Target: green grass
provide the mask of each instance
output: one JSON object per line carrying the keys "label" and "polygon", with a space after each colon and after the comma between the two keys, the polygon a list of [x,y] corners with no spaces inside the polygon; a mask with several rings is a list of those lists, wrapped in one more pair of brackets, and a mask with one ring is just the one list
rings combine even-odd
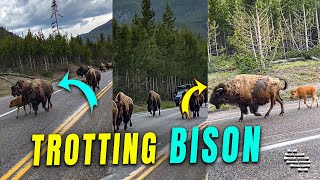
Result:
{"label": "green grass", "polygon": [[[165,109],[172,108],[176,107],[175,102],[171,101],[161,101],[161,109]],[[147,104],[135,104],[134,109],[134,113],[141,112],[147,112]]]}

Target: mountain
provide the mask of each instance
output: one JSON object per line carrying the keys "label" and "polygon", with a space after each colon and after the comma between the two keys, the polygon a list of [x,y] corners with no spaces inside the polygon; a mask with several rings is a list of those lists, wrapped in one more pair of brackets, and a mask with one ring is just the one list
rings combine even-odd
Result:
{"label": "mountain", "polygon": [[[151,0],[152,7],[155,12],[156,16],[156,21],[160,21],[163,13],[164,13],[167,2],[173,11],[176,18],[176,27],[180,29],[182,28],[189,29],[196,34],[199,34],[206,39],[207,35],[207,24],[208,4],[207,0]],[[113,2],[113,14],[116,19],[121,23],[125,24],[130,23],[135,13],[138,13],[139,16],[141,16],[141,4],[142,0],[117,0]]]}
{"label": "mountain", "polygon": [[14,37],[18,37],[18,36],[8,31],[3,27],[0,27],[0,38],[3,37],[7,36]]}
{"label": "mountain", "polygon": [[[189,29],[196,34],[200,34],[202,37],[207,38],[207,20],[208,4],[207,0],[151,0],[152,7],[156,14],[156,20],[160,21],[165,8],[167,2],[176,16],[176,27],[180,29]],[[119,23],[126,24],[130,23],[136,11],[140,17],[141,15],[141,0],[117,0],[113,2],[113,12],[114,16],[118,21]],[[84,41],[88,38],[94,41],[98,39],[101,32],[107,37],[107,35],[112,36],[112,20],[94,29],[88,33],[80,35]]]}
{"label": "mountain", "polygon": [[93,41],[97,41],[99,38],[101,33],[103,33],[104,37],[107,38],[108,36],[112,36],[112,20],[111,20],[106,23],[102,25],[97,27],[89,32],[85,34],[80,35],[81,37],[84,41],[88,38]]}

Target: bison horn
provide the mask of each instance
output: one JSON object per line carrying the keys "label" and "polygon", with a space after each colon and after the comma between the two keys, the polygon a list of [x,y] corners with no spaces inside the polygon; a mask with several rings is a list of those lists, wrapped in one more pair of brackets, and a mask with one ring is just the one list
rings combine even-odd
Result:
{"label": "bison horn", "polygon": [[219,88],[215,91],[220,92],[224,90],[225,89],[221,88]]}

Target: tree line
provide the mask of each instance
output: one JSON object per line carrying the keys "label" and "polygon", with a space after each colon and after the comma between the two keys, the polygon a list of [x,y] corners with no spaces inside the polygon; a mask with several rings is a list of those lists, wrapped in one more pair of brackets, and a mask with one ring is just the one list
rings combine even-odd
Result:
{"label": "tree line", "polygon": [[26,36],[22,37],[16,36],[0,36],[0,63],[1,69],[4,71],[10,68],[15,71],[20,72],[43,70],[46,72],[51,71],[56,68],[67,65],[70,63],[86,63],[94,65],[98,65],[102,62],[112,62],[112,42],[111,38],[105,38],[101,33],[100,38],[97,42],[93,42],[88,38],[84,43],[80,36],[70,37],[67,34],[63,35],[59,33],[51,34],[47,37],[40,31],[34,34],[29,30]]}
{"label": "tree line", "polygon": [[215,57],[211,60],[218,61],[225,59],[231,60],[224,55],[231,55],[235,65],[243,71],[247,72],[256,69],[264,69],[270,67],[273,60],[304,56],[309,57],[320,53],[319,43],[320,39],[319,14],[319,0],[227,0],[209,0],[209,53]]}
{"label": "tree line", "polygon": [[194,78],[202,82],[207,82],[207,41],[198,35],[194,35],[189,29],[178,30],[175,26],[175,16],[169,5],[167,4],[160,22],[155,22],[155,13],[149,0],[142,0],[141,7],[141,15],[135,14],[130,24],[120,24],[115,16],[113,20],[113,47],[114,49],[113,60],[115,68],[114,71],[114,93],[122,91],[131,96],[136,101],[141,102],[145,100],[149,90],[155,90],[160,94],[163,100],[172,100],[175,93],[177,85],[192,83]]}

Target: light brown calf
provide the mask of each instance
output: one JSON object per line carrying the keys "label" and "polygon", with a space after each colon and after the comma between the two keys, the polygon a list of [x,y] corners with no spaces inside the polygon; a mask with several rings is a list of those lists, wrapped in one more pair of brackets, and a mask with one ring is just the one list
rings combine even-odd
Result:
{"label": "light brown calf", "polygon": [[[17,114],[16,118],[18,118],[19,110],[19,109],[22,105],[24,108],[25,115],[27,115],[25,106],[26,104],[25,105],[22,99],[22,96],[20,96],[22,95],[18,96],[14,99],[11,101],[10,102],[9,108],[10,106],[10,108],[15,107],[17,107]],[[30,108],[30,110],[29,114],[31,114],[31,103],[28,103]]]}
{"label": "light brown calf", "polygon": [[[290,98],[292,99],[299,98],[299,108],[298,108],[300,111],[300,100],[303,99],[304,99],[304,103],[307,107],[311,109],[314,102],[315,100],[317,103],[317,107],[319,106],[318,103],[318,99],[316,89],[316,87],[312,86],[301,86],[291,91],[291,95]],[[312,102],[310,106],[308,106],[306,102],[308,97],[310,97],[312,98]]]}

